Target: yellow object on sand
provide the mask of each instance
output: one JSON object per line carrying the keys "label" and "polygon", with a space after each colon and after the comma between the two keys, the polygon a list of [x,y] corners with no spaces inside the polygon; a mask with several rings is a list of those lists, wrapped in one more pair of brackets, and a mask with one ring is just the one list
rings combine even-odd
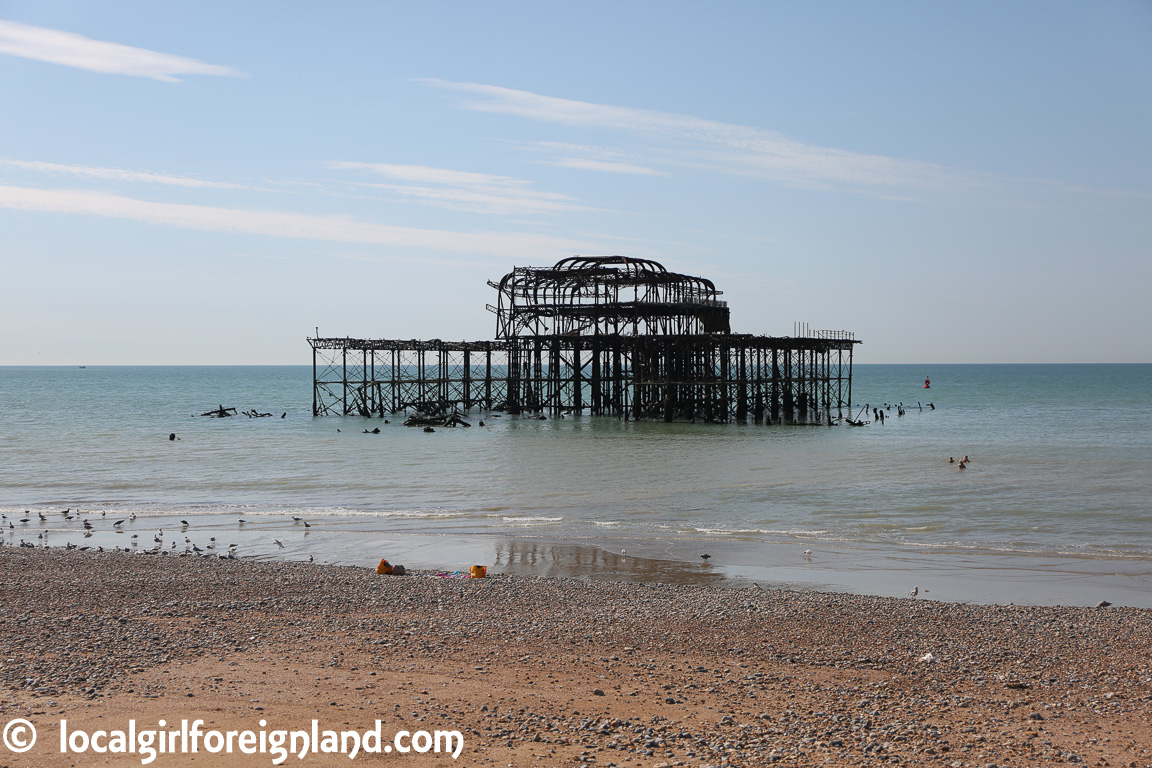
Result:
{"label": "yellow object on sand", "polygon": [[382,575],[390,575],[393,571],[393,567],[386,559],[382,559],[376,569],[376,573]]}
{"label": "yellow object on sand", "polygon": [[470,574],[471,578],[486,578],[486,566],[478,565],[473,565],[470,569]]}

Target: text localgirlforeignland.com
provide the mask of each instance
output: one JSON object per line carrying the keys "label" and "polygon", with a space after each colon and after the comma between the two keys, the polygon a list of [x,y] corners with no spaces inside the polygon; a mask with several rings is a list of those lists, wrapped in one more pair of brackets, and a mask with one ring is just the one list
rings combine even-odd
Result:
{"label": "text localgirlforeignland.com", "polygon": [[[465,745],[461,731],[398,731],[387,740],[380,720],[376,720],[374,728],[363,730],[321,730],[318,720],[312,719],[309,729],[293,730],[282,729],[266,730],[267,720],[259,720],[259,730],[204,730],[204,720],[181,720],[178,728],[161,718],[154,729],[137,729],[136,719],[129,720],[126,730],[69,730],[66,718],[59,721],[59,749],[62,754],[138,754],[144,766],[165,755],[208,754],[267,754],[276,766],[292,755],[302,760],[310,754],[342,754],[353,760],[358,754],[424,754],[430,752],[459,757]],[[28,752],[36,743],[36,728],[27,720],[20,719],[9,722],[4,731],[4,746],[13,752]]]}

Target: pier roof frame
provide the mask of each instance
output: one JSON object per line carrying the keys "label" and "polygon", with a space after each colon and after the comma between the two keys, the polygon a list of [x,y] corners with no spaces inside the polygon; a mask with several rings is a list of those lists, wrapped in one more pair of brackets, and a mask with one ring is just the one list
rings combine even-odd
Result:
{"label": "pier roof frame", "polygon": [[504,339],[527,336],[629,335],[691,335],[705,333],[728,333],[730,329],[728,303],[717,299],[722,294],[711,280],[701,277],[671,272],[657,261],[618,256],[575,256],[563,259],[550,267],[516,267],[497,283],[488,282],[498,293],[498,305],[487,307],[497,315],[497,338]]}

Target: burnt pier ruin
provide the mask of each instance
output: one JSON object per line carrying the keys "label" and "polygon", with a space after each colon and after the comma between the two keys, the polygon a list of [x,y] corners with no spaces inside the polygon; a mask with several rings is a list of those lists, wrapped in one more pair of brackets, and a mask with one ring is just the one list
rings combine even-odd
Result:
{"label": "burnt pier ruin", "polygon": [[731,333],[728,306],[710,279],[671,272],[655,261],[619,257],[576,257],[545,267],[518,267],[490,286],[497,291],[495,341],[469,341],[308,338],[313,351],[313,415],[384,416],[401,412],[440,414],[477,409],[522,413],[575,413],[638,420],[829,424],[851,414],[852,353],[858,341],[848,331],[816,331],[797,324],[791,337]]}

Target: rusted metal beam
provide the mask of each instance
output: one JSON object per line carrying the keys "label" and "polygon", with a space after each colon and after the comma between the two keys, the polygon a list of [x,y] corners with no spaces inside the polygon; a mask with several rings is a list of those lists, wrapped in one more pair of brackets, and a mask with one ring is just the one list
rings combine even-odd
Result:
{"label": "rusted metal beam", "polygon": [[[497,291],[497,340],[480,341],[308,338],[313,351],[313,414],[380,415],[406,410],[442,413],[473,408],[586,413],[638,419],[729,421],[831,423],[851,406],[852,351],[859,341],[848,331],[813,331],[805,324],[796,324],[797,335],[778,337],[731,333],[727,305],[711,280],[670,272],[655,261],[614,257],[572,257],[547,268],[518,267],[493,286]],[[360,353],[360,365],[349,365],[348,354]]]}

